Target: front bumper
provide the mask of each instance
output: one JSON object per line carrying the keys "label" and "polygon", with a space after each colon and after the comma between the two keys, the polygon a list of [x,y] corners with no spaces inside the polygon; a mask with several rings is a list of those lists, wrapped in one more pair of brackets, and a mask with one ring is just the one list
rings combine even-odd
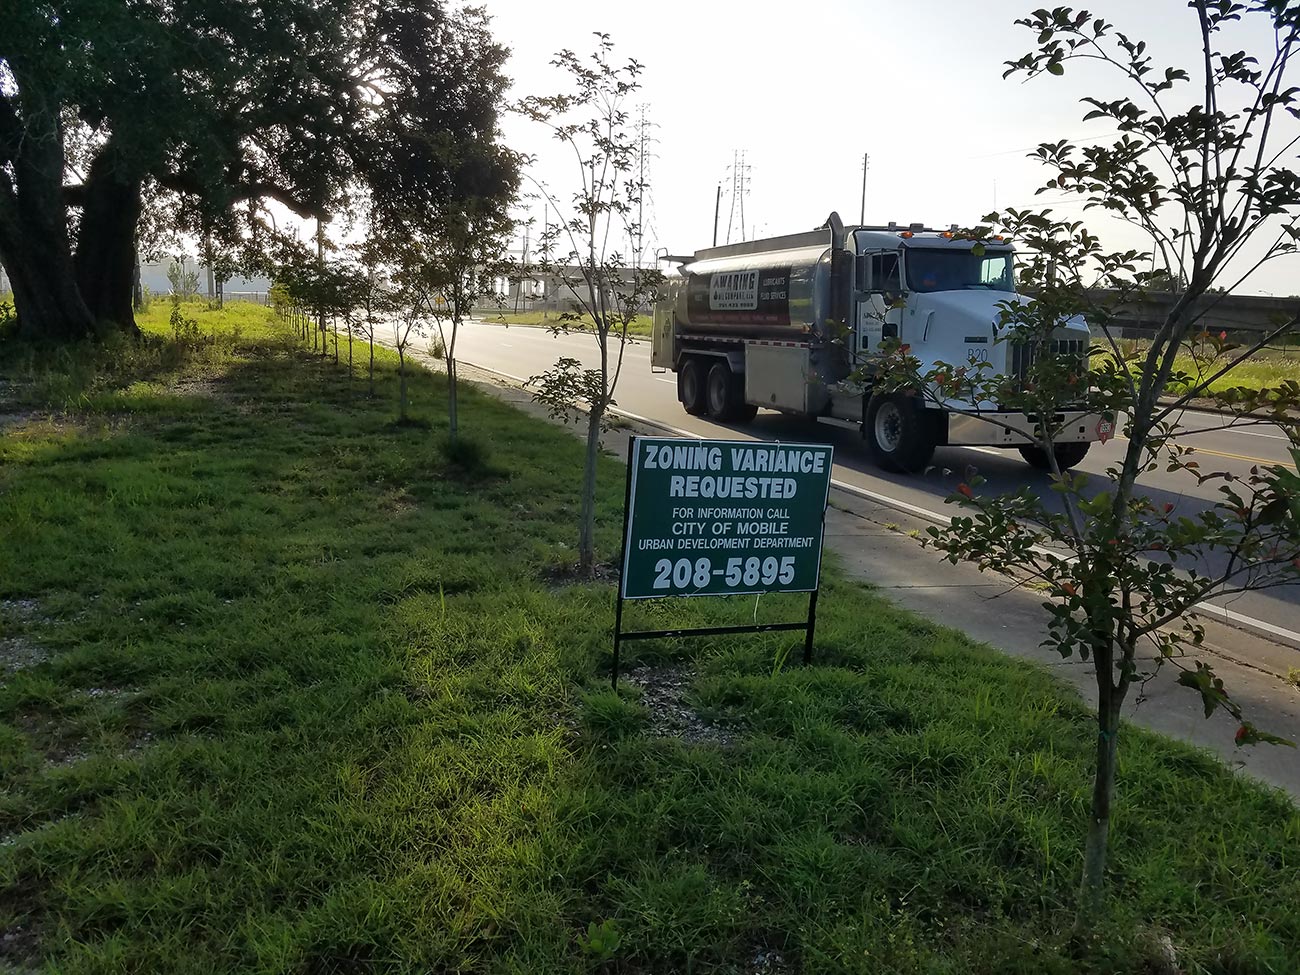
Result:
{"label": "front bumper", "polygon": [[[1036,419],[1022,413],[1012,412],[983,411],[970,414],[948,413],[948,445],[974,446],[1017,447],[1036,442]],[[1077,411],[1061,411],[1054,415],[1051,422],[1052,440],[1058,443],[1103,441],[1113,438],[1121,425],[1121,417],[1112,422],[1097,414]]]}

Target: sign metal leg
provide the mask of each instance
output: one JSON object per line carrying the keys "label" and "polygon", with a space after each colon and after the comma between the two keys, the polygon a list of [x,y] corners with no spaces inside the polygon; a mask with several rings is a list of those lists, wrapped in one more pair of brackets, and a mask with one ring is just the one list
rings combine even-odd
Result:
{"label": "sign metal leg", "polygon": [[[611,686],[617,692],[622,636],[622,628],[621,624],[626,580],[627,552],[623,553],[622,565],[616,591],[616,606],[611,675]],[[625,549],[628,544],[628,525],[632,488],[632,472],[636,453],[637,437],[633,436],[629,438],[628,447],[624,510],[624,520],[622,536]]]}
{"label": "sign metal leg", "polygon": [[809,602],[808,616],[803,655],[803,661],[806,665],[811,663],[816,619],[816,610],[819,591],[819,587],[811,591]]}
{"label": "sign metal leg", "polygon": [[622,632],[621,623],[623,604],[621,593],[616,595],[616,610],[612,660],[611,681],[612,690],[617,691],[618,683]]}

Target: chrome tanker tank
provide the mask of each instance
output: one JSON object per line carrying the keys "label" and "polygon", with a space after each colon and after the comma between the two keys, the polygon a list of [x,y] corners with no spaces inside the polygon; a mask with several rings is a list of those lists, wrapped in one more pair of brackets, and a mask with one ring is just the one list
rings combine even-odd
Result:
{"label": "chrome tanker tank", "polygon": [[822,231],[702,250],[681,267],[682,282],[679,289],[675,312],[680,332],[760,339],[819,340],[826,335],[826,323],[832,308],[832,239],[828,232]]}

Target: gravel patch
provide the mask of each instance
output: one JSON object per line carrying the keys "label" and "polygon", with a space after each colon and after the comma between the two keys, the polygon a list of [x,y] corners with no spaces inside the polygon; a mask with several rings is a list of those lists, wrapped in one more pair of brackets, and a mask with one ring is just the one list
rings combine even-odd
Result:
{"label": "gravel patch", "polygon": [[[49,651],[25,636],[15,634],[0,636],[0,687],[4,684],[6,676],[48,661],[51,655]],[[37,618],[37,601],[30,599],[0,600],[0,617],[23,624]]]}
{"label": "gravel patch", "polygon": [[656,666],[640,666],[625,674],[623,680],[641,690],[641,703],[647,710],[649,717],[646,731],[653,738],[675,738],[689,744],[712,744],[726,746],[733,744],[736,738],[732,732],[704,719],[684,700],[692,684],[694,673],[687,667],[679,665]]}

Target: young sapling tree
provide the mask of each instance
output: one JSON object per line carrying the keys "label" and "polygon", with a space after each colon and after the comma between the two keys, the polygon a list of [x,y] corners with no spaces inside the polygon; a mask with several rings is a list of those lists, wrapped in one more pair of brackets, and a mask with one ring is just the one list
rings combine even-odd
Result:
{"label": "young sapling tree", "polygon": [[[1088,928],[1098,920],[1104,895],[1122,709],[1131,691],[1165,667],[1178,668],[1178,681],[1200,695],[1207,716],[1222,709],[1237,719],[1237,745],[1284,741],[1250,722],[1210,662],[1185,658],[1204,638],[1194,609],[1208,599],[1300,582],[1300,385],[1291,377],[1264,389],[1224,388],[1224,379],[1296,324],[1293,318],[1237,344],[1212,323],[1223,292],[1235,292],[1260,268],[1297,250],[1300,178],[1292,168],[1300,90],[1288,82],[1300,32],[1300,7],[1267,0],[1241,3],[1194,0],[1187,6],[1203,58],[1192,70],[1157,65],[1146,44],[1087,12],[1066,7],[1036,11],[1018,22],[1036,35],[1034,50],[1008,65],[1007,75],[1059,76],[1074,62],[1095,62],[1116,72],[1129,90],[1115,98],[1089,97],[1085,120],[1099,119],[1119,134],[1083,147],[1064,141],[1041,145],[1033,156],[1053,171],[1042,191],[1065,193],[1138,229],[1152,249],[1107,249],[1081,220],[1060,218],[1050,210],[1008,210],[985,218],[989,225],[960,232],[979,259],[998,229],[1030,256],[1019,267],[1019,291],[1034,297],[1002,302],[995,341],[1018,347],[1016,375],[999,374],[979,359],[924,367],[900,344],[876,370],[876,381],[943,404],[991,403],[1041,419],[1085,411],[1102,432],[1123,432],[1112,459],[1092,474],[1067,470],[1077,459],[1057,420],[1039,419],[1025,454],[1049,472],[1049,491],[1030,484],[1011,494],[986,493],[980,476],[967,476],[950,500],[968,509],[928,539],[944,556],[1033,579],[1051,594],[1046,648],[1092,661],[1096,684],[1095,767],[1083,856],[1079,924]],[[1272,423],[1290,442],[1291,464],[1258,464],[1245,473],[1202,468],[1192,430],[1180,423],[1185,407],[1208,402],[1220,429]],[[1124,340],[1118,324],[1123,307],[1158,299],[1163,311],[1149,340]],[[1276,42],[1259,57],[1223,44],[1238,19],[1271,26]],[[1060,354],[1061,325],[1078,316],[1089,325],[1094,341],[1087,357]],[[1179,502],[1154,499],[1142,478],[1157,471],[1182,475],[1188,484]],[[1158,297],[1174,281],[1181,290]]]}
{"label": "young sapling tree", "polygon": [[597,33],[596,51],[584,59],[565,49],[551,62],[569,75],[570,89],[558,95],[526,97],[518,108],[526,117],[545,125],[573,157],[577,188],[564,198],[529,178],[558,218],[545,229],[539,240],[539,269],[561,283],[573,298],[578,311],[562,313],[555,331],[567,331],[588,319],[599,364],[589,368],[571,356],[561,357],[552,369],[530,379],[536,397],[556,415],[567,419],[579,405],[586,410],[586,447],[579,520],[578,569],[589,576],[595,565],[595,497],[600,435],[607,419],[622,368],[630,323],[654,298],[663,278],[661,272],[630,260],[640,232],[636,222],[646,185],[636,162],[639,143],[625,104],[638,87],[642,65],[634,60],[615,64],[610,35]]}

